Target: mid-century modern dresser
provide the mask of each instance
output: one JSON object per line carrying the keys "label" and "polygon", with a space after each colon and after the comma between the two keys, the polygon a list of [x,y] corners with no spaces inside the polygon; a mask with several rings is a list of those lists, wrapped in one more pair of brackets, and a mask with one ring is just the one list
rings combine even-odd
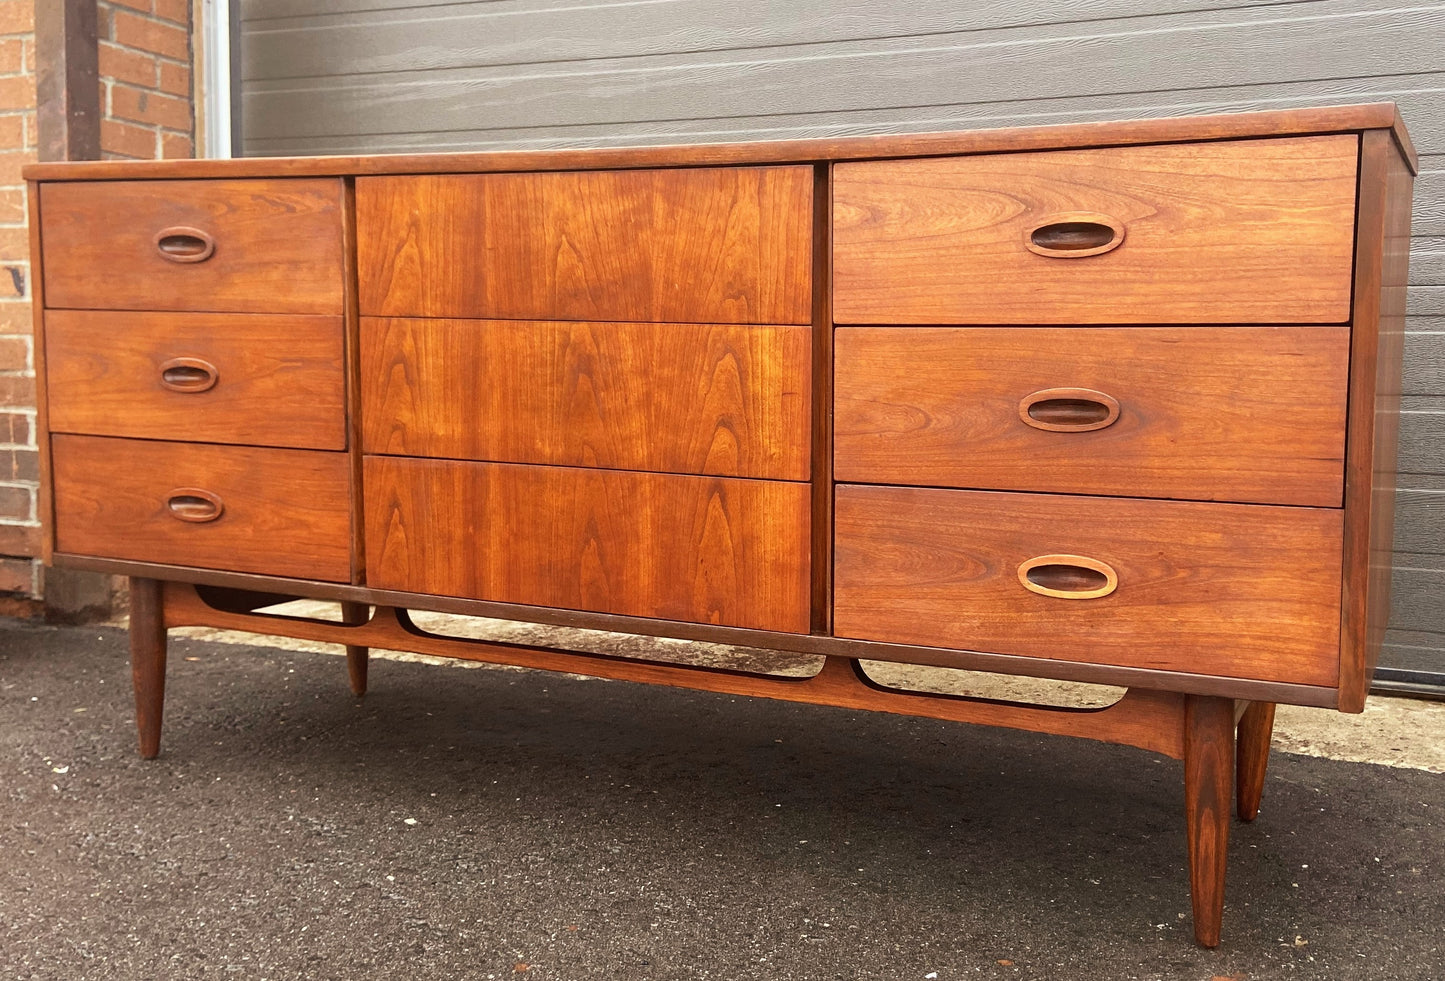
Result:
{"label": "mid-century modern dresser", "polygon": [[[1182,758],[1196,937],[1219,942],[1229,812],[1257,812],[1276,702],[1361,710],[1388,612],[1393,476],[1414,151],[1392,105],[1373,105],[1108,124],[737,145],[423,156],[34,165],[31,180],[47,519],[53,562],[132,576],[132,653],[142,754],[158,753],[167,627],[203,623],[348,644],[352,688],[363,692],[370,646],[1100,738]],[[738,672],[445,636],[420,628],[408,610],[443,611],[823,655],[812,678]],[[1090,711],[892,690],[867,676],[860,658],[1127,686],[1116,705]],[[339,602],[334,622],[266,612],[288,596]]]}

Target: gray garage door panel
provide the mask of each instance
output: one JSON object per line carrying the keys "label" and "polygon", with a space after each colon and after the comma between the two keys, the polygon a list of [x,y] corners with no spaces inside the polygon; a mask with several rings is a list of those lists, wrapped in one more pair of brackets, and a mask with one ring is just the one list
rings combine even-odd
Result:
{"label": "gray garage door panel", "polygon": [[[293,3],[286,0],[252,0],[241,7],[251,31],[268,35],[246,67],[258,78],[337,76],[501,65],[539,64],[788,47],[813,47],[824,43],[949,34],[980,30],[1075,23],[1086,32],[1083,23],[1197,11],[1199,5],[1185,0],[1080,0],[1051,4],[961,3],[956,0],[923,0],[885,5],[874,0],[824,4],[782,0],[742,3],[737,0],[703,0],[637,3],[574,3],[516,2],[405,4],[378,2]],[[1278,0],[1252,0],[1231,5],[1236,8],[1269,6]],[[443,8],[423,13],[417,6]]]}
{"label": "gray garage door panel", "polygon": [[1445,674],[1445,50],[1445,4],[1408,5],[1377,0],[1319,0],[1279,3],[1256,0],[986,0],[975,4],[950,0],[817,0],[637,0],[625,3],[582,0],[241,0],[243,144],[246,154],[444,151],[727,141],[1028,125],[1387,100],[1399,102],[1423,161],[1417,182],[1406,341],[1393,617],[1382,664]]}

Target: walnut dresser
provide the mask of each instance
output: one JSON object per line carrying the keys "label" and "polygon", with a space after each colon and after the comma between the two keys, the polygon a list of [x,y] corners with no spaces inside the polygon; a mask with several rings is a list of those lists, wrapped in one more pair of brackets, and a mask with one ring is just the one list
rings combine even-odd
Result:
{"label": "walnut dresser", "polygon": [[[50,557],[57,564],[132,576],[132,654],[142,755],[158,753],[167,627],[203,624],[348,644],[351,688],[363,692],[370,646],[1088,737],[1181,758],[1196,938],[1219,943],[1229,820],[1257,814],[1276,702],[1362,710],[1389,607],[1393,474],[1414,151],[1390,104],[1109,124],[757,144],[429,156],[33,165],[30,169]],[[815,677],[747,673],[447,636],[418,626],[420,609],[821,655]],[[868,677],[863,658],[1127,687],[1115,705],[1085,710],[902,691]],[[267,611],[298,596],[340,604],[333,621]]]}

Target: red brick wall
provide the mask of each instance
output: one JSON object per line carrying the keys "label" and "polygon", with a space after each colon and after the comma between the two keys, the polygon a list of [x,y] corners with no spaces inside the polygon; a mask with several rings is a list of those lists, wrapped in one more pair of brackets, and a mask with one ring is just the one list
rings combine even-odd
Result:
{"label": "red brick wall", "polygon": [[23,605],[0,604],[0,612],[29,612],[22,602],[39,595],[41,582],[37,566],[29,557],[39,552],[40,532],[36,511],[38,456],[35,440],[35,398],[29,290],[30,273],[24,187],[20,177],[21,166],[35,159],[34,3],[47,0],[0,0],[0,595],[20,600]]}
{"label": "red brick wall", "polygon": [[[37,158],[34,13],[36,5],[56,0],[0,0],[0,614],[37,612],[44,580],[37,562],[41,533],[37,508],[38,458],[35,429],[35,389],[25,191],[19,169]],[[193,155],[194,133],[191,12],[192,0],[98,0],[98,57],[100,80],[101,148],[104,158],[184,157]]]}
{"label": "red brick wall", "polygon": [[192,42],[190,0],[98,0],[99,70],[102,88],[101,144],[103,157],[140,159],[193,157]]}

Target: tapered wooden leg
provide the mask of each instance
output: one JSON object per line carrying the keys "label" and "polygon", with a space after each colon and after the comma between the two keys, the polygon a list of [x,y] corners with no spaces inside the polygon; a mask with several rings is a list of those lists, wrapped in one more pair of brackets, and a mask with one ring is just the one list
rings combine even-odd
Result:
{"label": "tapered wooden leg", "polygon": [[[346,657],[350,687],[353,694],[359,697],[366,693],[367,687],[369,656],[369,648],[365,646],[346,645]],[[349,625],[359,625],[367,623],[370,616],[370,608],[368,604],[344,601],[341,604],[343,622]]]}
{"label": "tapered wooden leg", "polygon": [[1258,815],[1267,767],[1276,705],[1268,702],[1252,702],[1239,720],[1237,732],[1236,763],[1237,775],[1236,779],[1237,815],[1243,821],[1253,821]]}
{"label": "tapered wooden leg", "polygon": [[132,672],[140,755],[148,760],[158,756],[161,731],[167,647],[167,636],[163,614],[162,583],[154,579],[131,578],[129,582],[130,608],[129,633]]}
{"label": "tapered wooden leg", "polygon": [[1196,941],[1206,947],[1216,947],[1220,941],[1228,842],[1233,794],[1235,717],[1233,699],[1189,695],[1185,705],[1184,742],[1185,800],[1192,907]]}

